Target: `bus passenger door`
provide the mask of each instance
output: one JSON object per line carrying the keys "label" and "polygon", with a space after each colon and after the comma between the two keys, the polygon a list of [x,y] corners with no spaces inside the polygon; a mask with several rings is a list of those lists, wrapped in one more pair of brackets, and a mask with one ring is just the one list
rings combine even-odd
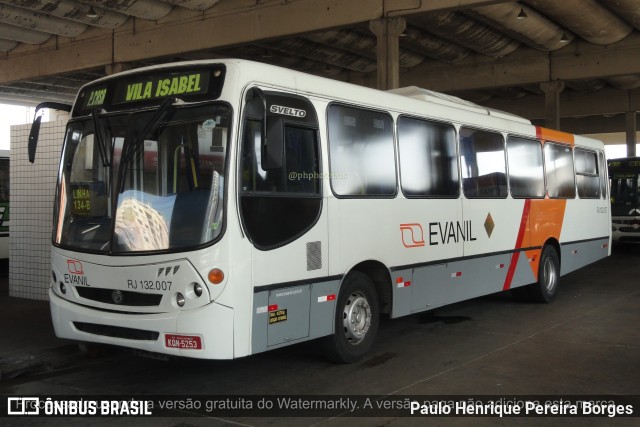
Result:
{"label": "bus passenger door", "polygon": [[[265,335],[267,347],[309,337],[312,293],[311,283],[321,281],[328,271],[326,214],[323,209],[320,151],[317,118],[312,104],[303,97],[272,92],[265,92],[256,96],[266,106],[266,118],[252,117],[249,105],[245,113],[240,162],[240,212],[245,233],[252,244],[252,282],[254,289],[254,298],[265,301],[258,306],[270,308],[261,321],[254,325],[254,342],[258,335]],[[262,334],[257,329],[267,331]]]}

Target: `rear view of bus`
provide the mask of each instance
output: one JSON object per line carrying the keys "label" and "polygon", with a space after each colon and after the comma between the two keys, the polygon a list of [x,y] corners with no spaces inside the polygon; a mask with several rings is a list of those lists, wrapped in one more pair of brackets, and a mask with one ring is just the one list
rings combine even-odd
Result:
{"label": "rear view of bus", "polygon": [[608,166],[610,183],[612,226],[612,238],[614,243],[629,244],[640,244],[640,184],[639,180],[640,168],[640,157],[633,157],[629,158],[613,159],[608,161]]}

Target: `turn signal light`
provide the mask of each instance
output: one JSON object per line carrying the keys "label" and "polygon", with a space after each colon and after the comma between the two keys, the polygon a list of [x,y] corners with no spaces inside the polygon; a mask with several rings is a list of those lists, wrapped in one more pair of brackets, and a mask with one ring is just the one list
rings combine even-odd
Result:
{"label": "turn signal light", "polygon": [[208,279],[212,284],[216,285],[221,283],[224,279],[224,274],[222,270],[215,268],[210,271],[208,275]]}

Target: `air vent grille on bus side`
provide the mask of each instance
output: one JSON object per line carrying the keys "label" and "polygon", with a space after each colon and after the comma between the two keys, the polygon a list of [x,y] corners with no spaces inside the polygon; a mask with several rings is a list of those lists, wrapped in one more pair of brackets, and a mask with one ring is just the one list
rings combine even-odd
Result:
{"label": "air vent grille on bus side", "polygon": [[307,260],[307,271],[317,270],[322,268],[322,256],[321,241],[316,241],[314,242],[309,242],[306,244]]}

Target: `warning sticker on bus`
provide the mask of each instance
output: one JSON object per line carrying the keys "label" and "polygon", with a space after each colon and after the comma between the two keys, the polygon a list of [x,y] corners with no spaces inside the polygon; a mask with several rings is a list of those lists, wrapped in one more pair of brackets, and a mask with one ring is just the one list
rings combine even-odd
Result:
{"label": "warning sticker on bus", "polygon": [[202,341],[200,336],[177,335],[175,334],[165,334],[165,346],[169,348],[188,349],[198,350],[202,349]]}
{"label": "warning sticker on bus", "polygon": [[288,320],[287,319],[287,309],[280,309],[278,310],[269,312],[269,325],[273,324]]}

